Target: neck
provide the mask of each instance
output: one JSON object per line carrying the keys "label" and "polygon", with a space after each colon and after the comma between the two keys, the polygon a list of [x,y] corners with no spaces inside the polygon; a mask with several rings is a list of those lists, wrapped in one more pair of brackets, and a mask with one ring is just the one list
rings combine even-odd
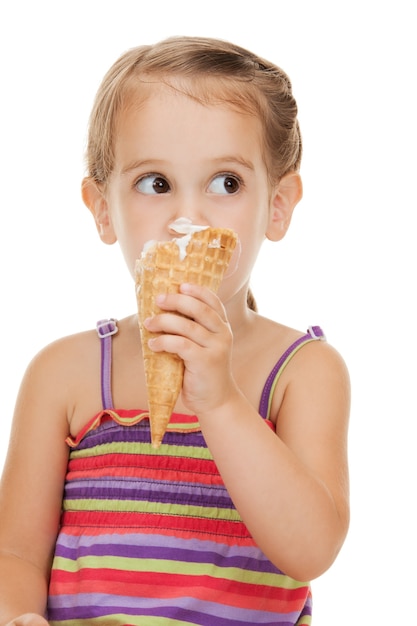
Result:
{"label": "neck", "polygon": [[256,313],[247,306],[247,289],[245,288],[239,291],[231,300],[225,303],[225,307],[227,315],[235,340],[240,339],[252,324],[255,317],[256,317]]}

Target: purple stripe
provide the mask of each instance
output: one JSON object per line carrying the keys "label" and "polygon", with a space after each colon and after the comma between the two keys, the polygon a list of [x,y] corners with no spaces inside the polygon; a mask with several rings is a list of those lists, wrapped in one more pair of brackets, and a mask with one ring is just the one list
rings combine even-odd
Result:
{"label": "purple stripe", "polygon": [[169,548],[173,547],[184,550],[221,552],[223,550],[228,555],[233,556],[237,555],[252,559],[254,554],[258,555],[264,558],[257,547],[251,546],[239,546],[223,544],[220,538],[216,541],[211,541],[207,539],[202,540],[195,538],[185,539],[169,535],[147,534],[144,535],[137,531],[126,534],[113,533],[109,534],[107,528],[103,534],[85,535],[80,536],[61,533],[59,537],[59,543],[64,547],[75,548],[79,546],[86,547],[93,545],[108,544],[115,542],[122,543],[127,546],[135,546],[139,545],[143,542],[148,546],[154,546],[162,548],[165,546]]}
{"label": "purple stripe", "polygon": [[236,556],[224,554],[214,551],[197,552],[187,549],[145,546],[138,546],[114,544],[109,543],[87,547],[69,548],[57,544],[56,555],[75,561],[79,558],[89,556],[105,557],[110,556],[143,560],[152,559],[159,559],[180,562],[208,564],[218,567],[234,567],[261,573],[283,574],[270,561],[253,558]]}
{"label": "purple stripe", "polygon": [[180,505],[198,506],[206,508],[213,508],[234,509],[232,502],[225,488],[199,485],[197,489],[188,488],[182,485],[159,482],[153,485],[138,480],[137,484],[132,487],[132,482],[126,485],[114,483],[114,487],[106,480],[107,486],[97,481],[81,481],[73,482],[65,488],[65,499],[80,500],[103,499],[121,501],[141,501],[158,502],[167,504],[174,503]]}
{"label": "purple stripe", "polygon": [[201,626],[242,626],[257,624],[264,626],[294,626],[298,616],[293,613],[284,614],[273,614],[260,611],[242,609],[219,604],[205,603],[207,608],[203,611],[196,611],[176,606],[155,607],[115,606],[103,606],[102,602],[104,598],[102,594],[98,599],[99,605],[95,606],[66,608],[48,608],[48,621],[69,620],[78,620],[116,616],[120,614],[142,617],[157,617],[178,620]]}
{"label": "purple stripe", "polygon": [[[87,433],[78,445],[76,450],[82,450],[99,445],[118,442],[150,444],[150,428],[148,418],[143,421],[129,426],[124,426],[112,421],[102,423],[95,429]],[[202,447],[206,448],[201,431],[193,432],[180,433],[168,431],[164,437],[164,443],[168,443],[174,445]]]}

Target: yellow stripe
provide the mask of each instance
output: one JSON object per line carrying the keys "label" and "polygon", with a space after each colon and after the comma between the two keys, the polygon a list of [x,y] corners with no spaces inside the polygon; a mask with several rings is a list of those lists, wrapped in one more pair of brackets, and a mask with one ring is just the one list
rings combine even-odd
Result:
{"label": "yellow stripe", "polygon": [[117,614],[112,614],[111,616],[107,616],[95,618],[71,620],[63,620],[55,621],[49,620],[49,624],[52,626],[102,626],[104,622],[108,626],[123,626],[127,624],[134,626],[162,626],[165,624],[171,626],[190,626],[190,622],[185,622],[171,618],[143,616],[139,615]]}
{"label": "yellow stripe", "polygon": [[208,563],[197,563],[182,561],[174,561],[158,559],[140,559],[111,556],[89,556],[79,557],[77,561],[57,556],[54,560],[53,568],[73,573],[77,572],[83,569],[110,569],[133,572],[168,574],[177,574],[189,576],[208,576],[215,579],[223,579],[246,584],[260,584],[274,588],[289,589],[294,589],[305,587],[308,583],[296,581],[284,575],[247,570],[231,567],[218,567]]}
{"label": "yellow stripe", "polygon": [[191,457],[196,459],[213,460],[208,448],[200,447],[162,444],[158,449],[153,448],[150,443],[132,442],[109,442],[111,443],[102,444],[86,449],[77,450],[77,449],[72,450],[71,455],[71,459],[84,458],[109,454],[127,454],[138,455],[138,446],[140,446],[140,453],[144,454],[157,456],[161,455],[179,457]]}
{"label": "yellow stripe", "polygon": [[64,501],[64,510],[69,511],[80,511],[84,512],[93,511],[98,511],[138,513],[204,518],[205,519],[227,521],[242,521],[236,509],[219,508],[189,505],[180,505],[169,503],[152,502],[136,500],[86,499],[68,499]]}

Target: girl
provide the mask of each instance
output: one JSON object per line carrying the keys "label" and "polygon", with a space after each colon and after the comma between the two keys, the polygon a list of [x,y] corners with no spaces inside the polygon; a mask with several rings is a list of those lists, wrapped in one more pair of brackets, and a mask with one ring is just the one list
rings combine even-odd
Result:
{"label": "girl", "polygon": [[142,357],[136,316],[100,322],[95,330],[62,339],[44,349],[29,366],[18,397],[10,445],[1,486],[1,548],[0,624],[93,624],[306,625],[311,623],[310,580],[329,569],[343,543],[348,527],[348,478],[346,454],[349,388],[345,364],[317,327],[304,334],[256,314],[248,288],[251,271],[264,238],[282,240],[303,192],[299,175],[301,141],[290,81],[281,69],[247,51],[222,41],[194,38],[176,38],[128,51],[111,67],[99,90],[91,116],[87,157],[88,174],[82,185],[83,200],[93,215],[102,242],[120,245],[131,274],[146,241],[174,238],[177,219],[185,218],[194,224],[231,228],[238,234],[240,254],[217,295],[205,288],[183,283],[179,294],[157,297],[162,313],[146,321],[147,329],[161,333],[151,344],[152,350],[177,353],[185,362],[183,390],[160,449],[151,448]]}

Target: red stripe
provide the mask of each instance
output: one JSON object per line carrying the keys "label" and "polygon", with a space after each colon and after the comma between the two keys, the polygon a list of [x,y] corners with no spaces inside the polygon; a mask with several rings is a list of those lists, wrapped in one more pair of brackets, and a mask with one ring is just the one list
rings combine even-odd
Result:
{"label": "red stripe", "polygon": [[[132,528],[139,532],[146,532],[146,528],[153,532],[158,532],[170,531],[166,533],[182,531],[219,536],[219,541],[223,542],[223,537],[232,537],[236,539],[250,539],[250,545],[254,544],[247,529],[241,521],[234,521],[180,516],[130,512],[84,511],[64,511],[61,521],[62,526],[90,527],[111,529]],[[65,533],[69,529],[65,528]]]}
{"label": "red stripe", "polygon": [[[61,530],[61,535],[76,536],[97,536],[106,535],[110,533],[119,535],[134,534],[134,529],[128,526],[124,528],[116,527],[112,526],[99,528],[92,526],[86,526],[74,525],[66,527]],[[157,535],[171,537],[186,539],[190,539],[190,530],[168,529],[159,528],[156,534],[154,525],[137,529],[137,534],[151,535],[153,536]],[[221,535],[210,536],[210,540],[222,545],[233,546],[253,547],[255,545],[253,540],[250,536],[246,537],[240,537]]]}
{"label": "red stripe", "polygon": [[284,613],[301,610],[310,591],[308,586],[290,589],[245,583],[207,576],[157,573],[149,572],[130,572],[113,569],[92,569],[86,568],[74,573],[66,572],[62,570],[54,570],[50,588],[50,594],[98,593],[119,594],[127,597],[160,598],[174,598],[189,595],[196,599],[213,602],[218,602],[220,594],[222,604],[249,609],[259,609],[264,601],[268,601],[268,610]]}
{"label": "red stripe", "polygon": [[[150,455],[124,454],[113,453],[91,457],[71,459],[68,465],[69,472],[91,470],[108,467],[122,468],[131,467],[139,469],[154,468],[156,464],[155,455]],[[218,473],[216,466],[213,460],[196,458],[188,458],[173,456],[162,456],[157,459],[158,470],[180,471],[185,473],[194,472],[198,474],[209,474]]]}
{"label": "red stripe", "polygon": [[[167,481],[182,482],[196,484],[196,477],[195,472],[183,471],[177,469],[172,471],[153,468],[143,468],[131,467],[127,469],[126,467],[113,467],[109,468],[101,467],[103,468],[75,471],[71,471],[67,477],[68,482],[80,479],[94,479],[102,477],[112,478],[121,477],[125,479],[134,478],[150,479]],[[220,475],[211,475],[207,473],[202,473],[198,472],[197,482],[201,484],[208,485],[223,486],[224,484]]]}

